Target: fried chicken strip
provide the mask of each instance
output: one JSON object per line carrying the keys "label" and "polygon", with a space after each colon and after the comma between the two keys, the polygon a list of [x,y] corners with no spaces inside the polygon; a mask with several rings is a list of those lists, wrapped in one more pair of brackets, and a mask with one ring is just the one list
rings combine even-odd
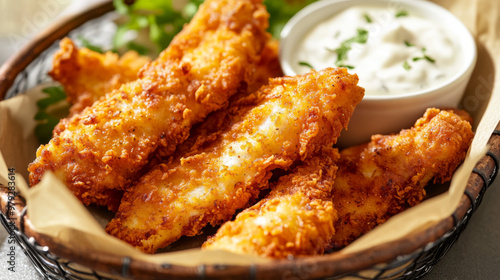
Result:
{"label": "fried chicken strip", "polygon": [[207,145],[194,145],[196,151],[191,155],[154,168],[125,193],[116,216],[106,227],[107,232],[127,242],[145,252],[153,253],[175,241],[183,235],[191,236],[199,234],[204,226],[208,224],[217,225],[230,219],[238,209],[248,205],[249,201],[257,197],[261,189],[266,188],[273,169],[286,169],[299,160],[317,152],[322,146],[334,144],[342,129],[347,123],[355,107],[363,97],[364,90],[357,86],[357,75],[349,75],[345,69],[327,69],[300,76],[271,79],[270,84],[262,88],[255,94],[257,105],[241,106],[232,117],[228,129]]}
{"label": "fried chicken strip", "polygon": [[60,43],[60,49],[55,53],[53,61],[53,69],[48,73],[51,77],[62,85],[67,95],[68,103],[72,104],[70,111],[70,115],[80,112],[85,108],[92,105],[96,101],[109,92],[119,88],[124,83],[137,80],[139,69],[151,60],[147,57],[138,55],[136,51],[131,51],[127,52],[120,57],[116,54],[111,52],[107,52],[103,54],[84,48],[78,48],[70,38],[63,38]]}
{"label": "fried chicken strip", "polygon": [[469,118],[465,111],[448,111],[431,108],[426,111],[423,117],[417,120],[413,128],[401,131],[399,134],[386,136],[378,135],[373,136],[370,143],[345,149],[341,153],[341,157],[338,163],[339,168],[333,189],[333,201],[335,208],[338,212],[338,219],[335,225],[335,234],[332,240],[332,249],[337,250],[343,248],[362,235],[385,221],[392,216],[421,202],[426,194],[424,187],[432,180],[436,183],[442,183],[450,180],[453,173],[464,159],[473,137],[471,126],[463,117]]}
{"label": "fried chicken strip", "polygon": [[180,157],[196,153],[200,145],[206,145],[216,138],[219,134],[228,129],[232,119],[237,115],[241,115],[242,107],[247,107],[257,104],[256,96],[251,94],[263,86],[268,84],[270,78],[275,78],[284,76],[279,62],[278,51],[278,40],[270,39],[265,45],[256,68],[257,69],[252,81],[249,85],[247,90],[242,90],[231,97],[227,107],[212,113],[202,122],[196,125],[192,128],[188,139],[179,145],[175,152],[174,156]]}
{"label": "fried chicken strip", "polygon": [[[150,61],[149,57],[139,56],[135,51],[129,51],[119,58],[115,53],[109,52],[103,54],[95,52],[86,48],[78,48],[70,38],[63,38],[60,43],[60,48],[54,56],[53,68],[49,74],[63,86],[68,96],[68,103],[73,104],[70,110],[70,115],[77,113],[95,102],[108,92],[119,88],[122,84],[138,78],[140,68]],[[259,57],[255,73],[251,79],[247,89],[242,89],[230,98],[228,107],[212,113],[201,123],[194,126],[188,139],[181,144],[180,151],[176,154],[181,154],[192,146],[197,138],[205,137],[223,129],[225,120],[231,108],[231,104],[257,90],[268,83],[269,79],[283,76],[278,54],[279,42],[271,37],[266,43]],[[171,153],[163,153],[165,157]]]}
{"label": "fried chicken strip", "polygon": [[282,258],[322,254],[330,242],[335,231],[334,226],[337,216],[331,200],[331,193],[337,167],[335,163],[339,156],[338,151],[330,148],[325,150],[318,156],[311,157],[297,167],[288,175],[282,176],[266,197],[251,207],[244,210],[237,215],[234,221],[227,222],[221,226],[217,233],[203,244],[202,248],[210,250],[219,249],[245,254],[251,254],[265,257]]}
{"label": "fried chicken strip", "polygon": [[[129,51],[120,56],[112,52],[107,52],[103,54],[96,52],[86,48],[78,48],[72,40],[68,38],[63,38],[60,43],[60,49],[55,53],[53,61],[53,67],[49,74],[53,79],[62,85],[68,97],[68,103],[72,105],[70,109],[70,116],[81,111],[85,108],[90,106],[107,93],[119,88],[123,84],[137,79],[139,75],[139,71],[146,63],[150,62],[150,58],[146,56],[140,56],[134,51]],[[269,77],[278,77],[283,75],[279,62],[278,53],[278,40],[270,39],[265,45],[256,68],[254,80],[249,86],[248,92],[254,92],[263,85],[267,83]]]}
{"label": "fried chicken strip", "polygon": [[46,145],[38,148],[36,160],[29,166],[31,186],[37,185],[46,170],[50,170],[69,187],[84,204],[108,205],[110,198],[106,191],[125,189],[141,175],[141,170],[156,151],[172,152],[177,145],[186,139],[192,125],[200,121],[210,113],[226,105],[230,96],[246,86],[253,73],[261,51],[269,36],[265,31],[268,25],[268,14],[259,0],[209,0],[202,5],[192,20],[174,39],[168,48],[161,53],[158,59],[145,66],[139,75],[140,79],[123,85],[71,118],[62,120],[55,129],[53,139]]}

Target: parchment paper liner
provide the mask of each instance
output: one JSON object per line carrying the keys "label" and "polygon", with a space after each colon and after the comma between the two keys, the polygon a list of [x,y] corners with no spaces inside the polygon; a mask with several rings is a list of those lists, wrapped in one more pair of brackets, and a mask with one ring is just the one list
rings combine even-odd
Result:
{"label": "parchment paper liner", "polygon": [[[128,256],[134,259],[160,264],[165,263],[194,267],[203,264],[248,265],[271,262],[268,259],[219,251],[203,251],[196,249],[150,255],[142,253],[120,240],[106,234],[103,228],[103,221],[100,217],[95,218],[67,189],[64,185],[51,174],[47,174],[36,188],[28,189],[25,179],[28,175],[26,169],[29,162],[33,160],[38,145],[32,133],[35,125],[33,118],[37,110],[35,103],[40,97],[40,89],[45,86],[39,86],[20,96],[0,102],[0,183],[8,185],[7,168],[12,167],[16,169],[16,185],[26,200],[28,208],[28,215],[37,233],[54,238],[77,252],[89,251],[121,256]],[[487,151],[486,144],[500,118],[500,89],[496,81],[500,80],[500,74],[494,71],[500,62],[500,22],[498,14],[500,10],[500,3],[486,0],[462,1],[445,0],[435,2],[449,9],[463,21],[476,38],[478,49],[478,61],[462,103],[463,107],[474,117],[475,137],[464,164],[455,172],[449,190],[414,207],[392,218],[387,222],[365,235],[343,250],[339,254],[356,252],[370,247],[401,238],[415,230],[427,227],[450,216],[456,208],[465,189],[466,183],[475,164]]]}

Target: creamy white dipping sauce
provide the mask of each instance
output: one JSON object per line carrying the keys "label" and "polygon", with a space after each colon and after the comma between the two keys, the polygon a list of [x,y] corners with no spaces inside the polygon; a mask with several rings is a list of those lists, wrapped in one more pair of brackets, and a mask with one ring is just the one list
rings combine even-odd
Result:
{"label": "creamy white dipping sauce", "polygon": [[367,95],[383,95],[409,93],[425,89],[440,84],[455,74],[461,63],[462,56],[460,48],[455,44],[450,35],[438,22],[418,16],[410,11],[389,8],[371,7],[370,6],[349,8],[335,15],[331,18],[319,24],[306,35],[297,49],[292,64],[297,73],[306,73],[312,68],[319,70],[329,67],[346,66],[351,73],[356,73],[359,77],[359,85],[365,88]]}

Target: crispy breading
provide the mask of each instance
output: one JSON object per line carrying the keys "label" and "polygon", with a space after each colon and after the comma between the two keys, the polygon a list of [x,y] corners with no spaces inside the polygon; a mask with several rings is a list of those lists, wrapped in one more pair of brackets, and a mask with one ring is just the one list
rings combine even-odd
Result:
{"label": "crispy breading", "polygon": [[155,153],[173,151],[177,145],[186,139],[192,125],[200,121],[210,113],[226,105],[230,96],[248,85],[263,46],[270,36],[265,30],[268,25],[268,14],[259,0],[210,0],[203,3],[190,23],[174,38],[169,47],[160,54],[159,58],[143,67],[139,74],[140,79],[123,85],[74,116],[61,121],[54,131],[54,137],[48,144],[38,149],[36,160],[29,166],[31,186],[37,185],[45,171],[50,170],[69,187],[84,204],[108,205],[107,190],[124,190],[141,175],[141,171]]}
{"label": "crispy breading", "polygon": [[[106,94],[116,89],[119,89],[122,84],[136,80],[139,74],[139,70],[147,63],[150,62],[150,58],[146,56],[140,56],[136,51],[129,51],[120,56],[112,52],[99,53],[86,48],[78,48],[72,40],[66,37],[61,40],[59,50],[54,54],[53,63],[53,67],[49,74],[53,79],[62,85],[67,95],[67,102],[72,105],[70,109],[70,116],[81,111],[85,108],[90,106],[96,101]],[[269,78],[282,76],[283,74],[279,61],[278,52],[278,41],[274,39],[269,39],[261,53],[260,58],[257,64],[253,80],[245,92],[254,92],[263,85],[267,83]]]}
{"label": "crispy breading", "polygon": [[[347,126],[348,121],[355,107],[361,101],[365,90],[357,86],[358,77],[340,69],[329,69],[300,76],[271,79],[270,84],[260,89],[255,95],[256,106],[246,105],[234,110],[236,114],[229,119],[228,130],[220,133],[206,145],[199,143],[195,145],[192,155],[159,165],[139,180],[137,184],[126,191],[116,216],[106,227],[107,232],[129,243],[145,252],[153,253],[175,241],[183,235],[193,236],[199,234],[206,224],[218,225],[230,219],[236,211],[248,205],[249,201],[257,197],[261,189],[267,188],[271,171],[278,168],[287,169],[294,163],[319,151],[323,146],[333,145],[343,128]],[[253,98],[247,96],[244,103],[250,104]]]}
{"label": "crispy breading", "polygon": [[234,221],[227,222],[221,226],[217,233],[203,244],[202,248],[212,250],[222,249],[238,253],[258,255],[263,257],[284,258],[322,254],[329,244],[334,233],[334,223],[337,217],[331,198],[332,187],[337,169],[335,162],[339,157],[338,151],[331,148],[323,150],[319,155],[309,158],[291,171],[290,175],[282,176],[266,197],[251,207],[244,210],[237,215]]}
{"label": "crispy breading", "polygon": [[70,111],[70,115],[80,112],[85,108],[92,105],[96,101],[106,94],[120,87],[124,83],[136,80],[138,76],[139,69],[151,60],[148,57],[140,56],[134,51],[127,52],[120,57],[116,54],[111,52],[107,52],[103,54],[84,48],[78,48],[70,38],[63,38],[60,43],[60,49],[55,53],[53,61],[53,69],[48,73],[51,77],[62,85],[67,95],[68,103],[72,104]]}
{"label": "crispy breading", "polygon": [[263,49],[258,63],[256,67],[256,72],[251,82],[246,90],[241,90],[230,98],[228,106],[210,114],[204,121],[196,125],[191,129],[189,138],[184,143],[180,144],[175,152],[175,156],[179,157],[195,153],[200,148],[199,145],[206,145],[216,138],[216,136],[226,130],[231,123],[231,118],[243,114],[242,107],[254,106],[259,98],[253,93],[263,86],[268,84],[270,78],[274,78],[284,76],[279,62],[278,51],[278,41],[274,39],[270,39],[266,44]]}
{"label": "crispy breading", "polygon": [[[68,103],[72,104],[70,111],[70,115],[77,113],[90,106],[108,92],[118,88],[123,84],[138,78],[140,68],[150,61],[148,57],[140,56],[134,51],[127,52],[120,57],[110,51],[103,54],[95,52],[86,48],[78,48],[70,38],[63,38],[60,43],[60,48],[53,57],[53,68],[49,74],[63,86],[68,96]],[[268,83],[269,78],[273,78],[283,76],[278,54],[278,41],[270,38],[266,43],[259,57],[255,72],[249,84],[247,89],[242,88],[238,93],[231,97],[229,104],[246,96]],[[192,134],[198,137],[202,134],[211,133],[222,130],[221,126],[222,116],[212,117],[213,120],[217,120],[218,124],[210,120],[210,115],[206,120],[193,128],[187,141],[182,144],[183,148],[190,148],[189,140]],[[232,105],[228,105],[227,110],[223,108],[211,114],[225,115]],[[169,156],[169,153],[161,153],[165,156]]]}
{"label": "crispy breading", "polygon": [[338,219],[335,225],[335,234],[332,240],[332,248],[336,250],[344,247],[362,235],[385,221],[392,216],[421,202],[426,194],[424,187],[432,180],[436,183],[440,183],[450,180],[455,169],[461,164],[465,157],[473,137],[471,126],[462,116],[469,118],[465,111],[454,110],[458,113],[431,108],[426,111],[423,117],[417,120],[413,128],[402,130],[399,134],[386,136],[378,135],[373,136],[370,143],[345,149],[341,153],[341,158],[338,163],[339,168],[333,189],[333,201],[335,208],[338,212]]}
{"label": "crispy breading", "polygon": [[[53,68],[49,74],[63,86],[68,96],[68,103],[73,104],[70,110],[70,115],[77,113],[89,106],[113,89],[117,89],[126,82],[137,79],[139,70],[143,66],[149,61],[149,57],[139,56],[135,51],[129,51],[119,58],[115,53],[109,52],[101,54],[85,48],[78,48],[70,38],[63,38],[60,43],[60,48],[54,56]],[[189,138],[178,147],[181,151],[189,149],[196,139],[218,131],[223,130],[223,122],[231,108],[231,104],[237,101],[241,103],[243,98],[268,83],[269,79],[283,76],[278,55],[278,41],[271,38],[266,43],[260,54],[255,72],[247,88],[243,88],[230,98],[228,107],[212,113],[202,122],[194,126],[191,130]],[[169,148],[169,152],[162,152],[163,157],[170,156],[173,151]],[[183,153],[177,150],[177,154]]]}
{"label": "crispy breading", "polygon": [[256,91],[262,86],[267,84],[270,78],[280,77],[284,75],[283,71],[282,71],[279,59],[279,42],[275,39],[271,38],[266,44],[263,49],[261,54],[260,59],[257,65],[256,72],[254,76],[254,81],[249,85],[248,90],[249,93],[252,93]]}

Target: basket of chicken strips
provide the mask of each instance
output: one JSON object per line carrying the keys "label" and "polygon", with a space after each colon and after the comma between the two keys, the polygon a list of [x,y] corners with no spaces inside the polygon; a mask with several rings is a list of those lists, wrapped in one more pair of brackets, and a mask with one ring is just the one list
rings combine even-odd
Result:
{"label": "basket of chicken strips", "polygon": [[[38,37],[0,68],[1,157],[1,222],[17,240],[40,273],[50,279],[158,279],[162,278],[209,279],[288,279],[295,278],[414,279],[428,272],[459,236],[497,172],[500,141],[496,128],[499,120],[492,103],[498,103],[498,88],[491,87],[490,98],[480,99],[482,106],[429,107],[406,128],[386,135],[377,134],[363,144],[340,149],[336,143],[365,94],[363,83],[352,69],[333,67],[285,77],[280,67],[277,34],[286,21],[309,2],[296,4],[285,1],[229,0],[189,1],[185,3],[139,0],[106,2],[56,24]],[[473,101],[477,81],[471,79],[463,100]],[[482,52],[493,53],[495,43],[479,41]],[[464,0],[449,9],[460,9],[468,5]]]}

